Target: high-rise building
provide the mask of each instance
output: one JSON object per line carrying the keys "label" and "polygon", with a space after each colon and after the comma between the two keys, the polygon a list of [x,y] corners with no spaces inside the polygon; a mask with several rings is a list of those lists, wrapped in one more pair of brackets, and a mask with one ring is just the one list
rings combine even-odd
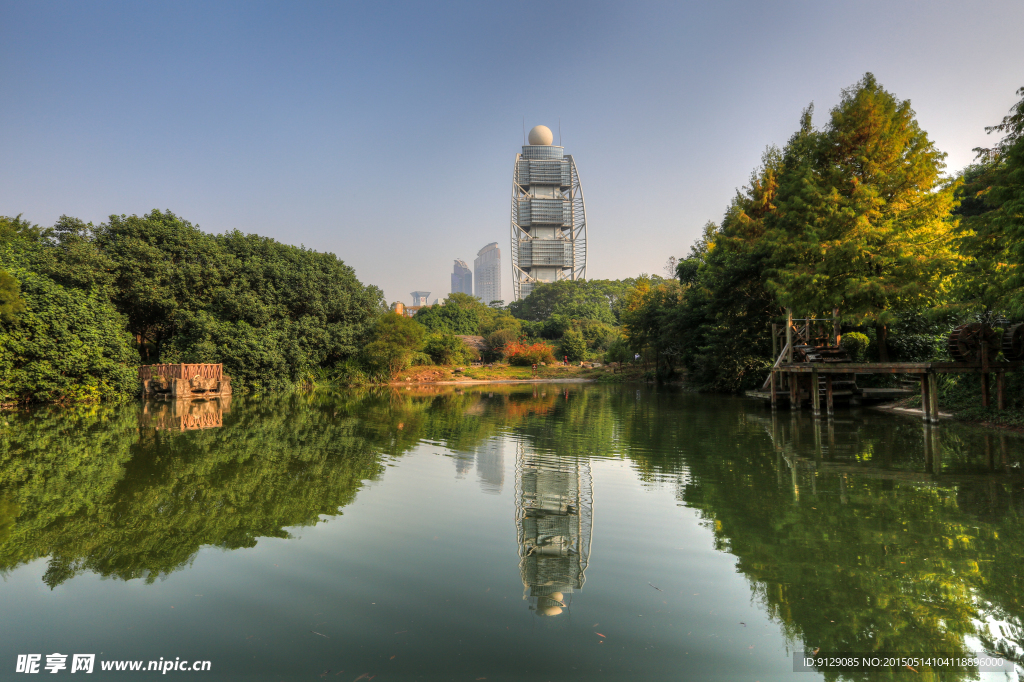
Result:
{"label": "high-rise building", "polygon": [[471,296],[473,295],[472,280],[472,273],[466,263],[461,259],[455,259],[453,272],[451,276],[451,293],[465,293]]}
{"label": "high-rise building", "polygon": [[413,300],[413,306],[423,306],[428,305],[428,299],[431,292],[421,291],[410,292]]}
{"label": "high-rise building", "polygon": [[586,277],[587,253],[587,230],[584,200],[576,165],[571,155],[565,155],[563,147],[552,145],[553,134],[546,126],[539,125],[530,130],[528,145],[522,147],[522,153],[516,155],[511,206],[511,237],[514,301],[528,296],[537,283],[582,279]]}
{"label": "high-rise building", "polygon": [[485,304],[489,304],[493,301],[502,300],[501,291],[501,256],[497,241],[484,246],[479,252],[474,262],[475,294]]}

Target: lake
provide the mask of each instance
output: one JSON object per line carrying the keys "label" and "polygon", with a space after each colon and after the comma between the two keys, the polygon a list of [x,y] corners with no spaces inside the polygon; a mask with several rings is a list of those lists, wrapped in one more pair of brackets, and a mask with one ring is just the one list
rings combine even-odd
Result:
{"label": "lake", "polygon": [[[0,637],[4,680],[20,668],[70,675],[76,654],[91,654],[98,679],[149,679],[154,672],[104,671],[105,666],[155,663],[171,677],[226,680],[737,680],[894,679],[889,669],[794,672],[794,654],[924,657],[999,653],[1020,661],[1024,619],[1024,443],[1018,435],[947,423],[928,428],[916,419],[864,409],[840,410],[832,421],[736,398],[645,387],[535,384],[413,387],[406,389],[235,397],[231,400],[38,410],[0,415]],[[927,680],[1018,679],[958,664]],[[208,672],[175,669],[208,660]]]}

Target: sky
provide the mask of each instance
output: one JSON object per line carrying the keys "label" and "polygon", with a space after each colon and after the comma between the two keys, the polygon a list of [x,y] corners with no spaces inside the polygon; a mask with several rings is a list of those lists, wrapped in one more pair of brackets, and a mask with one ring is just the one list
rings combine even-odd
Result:
{"label": "sky", "polygon": [[73,2],[0,0],[0,212],[49,226],[64,214],[101,224],[109,215],[168,210],[212,233],[240,230],[335,254],[355,269],[360,281],[381,287],[388,301],[412,302],[408,292],[422,289],[444,297],[455,257],[471,263],[482,246],[497,241],[502,249],[503,296],[511,299],[510,210],[513,165],[527,128],[547,124],[577,162],[586,203],[589,241],[588,277],[616,279],[662,271],[669,256],[684,256],[707,220],[718,221],[769,145],[784,146],[808,103],[815,106],[814,124],[823,125],[842,92],[870,71],[889,92],[911,101],[919,122],[946,157],[950,174],[972,162],[972,148],[993,143],[983,128],[1001,121],[1024,83],[1024,3],[1019,0],[926,1],[506,2]]}

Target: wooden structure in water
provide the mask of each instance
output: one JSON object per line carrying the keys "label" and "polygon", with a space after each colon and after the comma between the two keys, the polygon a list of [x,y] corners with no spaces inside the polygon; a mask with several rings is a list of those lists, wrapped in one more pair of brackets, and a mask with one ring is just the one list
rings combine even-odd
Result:
{"label": "wooden structure in water", "polygon": [[980,374],[983,408],[991,405],[991,375],[995,374],[995,396],[998,409],[1005,409],[1005,374],[1010,371],[1019,371],[1024,364],[1024,323],[1002,329],[983,323],[963,324],[949,333],[947,344],[953,362],[886,362],[866,363],[852,362],[840,343],[841,337],[837,315],[832,320],[814,319],[795,320],[790,316],[782,330],[785,340],[781,353],[777,352],[780,339],[779,325],[773,325],[773,355],[777,358],[761,390],[748,392],[749,396],[770,400],[773,409],[780,402],[787,402],[792,409],[799,409],[805,401],[810,402],[815,416],[821,415],[823,401],[827,415],[833,415],[836,401],[863,402],[889,400],[917,393],[912,389],[871,389],[857,387],[857,375],[874,374],[891,374],[910,375],[919,385],[922,398],[922,416],[925,421],[937,422],[939,413],[937,374]]}
{"label": "wooden structure in water", "polygon": [[143,365],[139,369],[142,396],[147,397],[196,398],[227,396],[232,394],[230,377],[223,373],[222,364],[192,363]]}

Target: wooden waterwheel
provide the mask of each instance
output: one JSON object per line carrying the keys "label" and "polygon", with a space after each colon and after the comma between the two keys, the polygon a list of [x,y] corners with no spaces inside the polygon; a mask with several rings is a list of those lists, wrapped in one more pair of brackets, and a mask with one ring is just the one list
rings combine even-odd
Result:
{"label": "wooden waterwheel", "polygon": [[991,362],[995,360],[1003,345],[1002,331],[984,323],[972,323],[959,326],[950,332],[947,341],[949,352],[953,359],[958,362],[982,362],[982,352],[984,347],[987,361]]}

